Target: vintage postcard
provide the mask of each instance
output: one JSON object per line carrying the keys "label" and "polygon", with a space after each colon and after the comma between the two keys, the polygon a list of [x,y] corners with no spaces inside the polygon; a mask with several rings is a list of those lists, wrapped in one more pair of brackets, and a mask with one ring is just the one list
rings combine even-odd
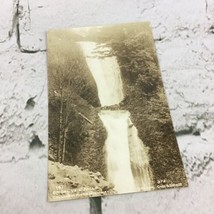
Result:
{"label": "vintage postcard", "polygon": [[48,53],[49,138],[48,191],[48,201],[53,201],[129,193],[187,186],[187,182],[172,123],[163,85],[151,29],[148,23],[131,23],[115,25],[66,29],[52,30],[47,33]]}

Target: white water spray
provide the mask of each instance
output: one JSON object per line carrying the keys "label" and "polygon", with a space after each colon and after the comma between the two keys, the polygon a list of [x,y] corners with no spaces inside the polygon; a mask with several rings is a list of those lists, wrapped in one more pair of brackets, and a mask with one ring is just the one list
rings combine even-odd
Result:
{"label": "white water spray", "polygon": [[[124,98],[123,93],[122,81],[121,79],[120,70],[117,62],[116,57],[97,57],[96,50],[97,44],[93,42],[80,42],[81,47],[84,52],[86,59],[86,61],[88,65],[92,75],[94,77],[98,90],[98,94],[101,104],[101,106],[109,106],[120,103],[123,99]],[[100,47],[98,51],[109,52],[108,48],[104,47]]]}
{"label": "white water spray", "polygon": [[106,142],[106,147],[107,155],[106,159],[108,168],[108,178],[115,186],[116,190],[120,193],[131,192],[136,191],[133,175],[131,170],[131,166],[129,149],[128,128],[128,123],[127,123],[129,116],[129,111],[119,111],[103,110],[99,115],[102,121],[106,128],[108,135]]}
{"label": "white water spray", "polygon": [[[102,110],[99,114],[108,134],[105,144],[107,169],[108,180],[114,184],[117,191],[119,193],[133,192],[143,190],[148,190],[152,188],[151,176],[152,176],[149,164],[148,153],[148,149],[144,146],[143,142],[139,139],[137,130],[130,120],[130,114],[128,111],[116,110]],[[102,106],[109,106],[118,104],[124,99],[122,81],[120,71],[116,57],[96,57],[97,44],[93,42],[79,42],[80,45],[86,58],[87,63],[90,71],[95,80],[98,90],[98,95]],[[99,47],[98,50],[102,52],[106,52],[110,51],[110,48]]]}
{"label": "white water spray", "polygon": [[137,190],[147,191],[152,189],[153,188],[152,179],[151,181],[152,176],[152,172],[150,168],[149,161],[148,152],[148,148],[143,144],[142,140],[138,137],[138,133],[137,129],[133,124],[129,117],[129,126],[128,131],[129,145],[131,160],[131,166],[134,178],[135,178],[135,183]]}

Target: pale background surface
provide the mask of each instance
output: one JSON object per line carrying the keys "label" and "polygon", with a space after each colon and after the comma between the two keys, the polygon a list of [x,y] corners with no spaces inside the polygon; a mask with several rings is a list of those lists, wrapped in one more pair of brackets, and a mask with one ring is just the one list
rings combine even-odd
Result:
{"label": "pale background surface", "polygon": [[[0,210],[2,214],[57,213],[89,213],[89,200],[78,200],[54,203],[47,203],[47,136],[48,132],[47,107],[47,75],[45,33],[48,29],[55,28],[73,27],[142,21],[150,21],[156,41],[157,52],[175,129],[178,135],[178,140],[189,182],[189,188],[165,190],[147,193],[130,194],[103,198],[102,208],[104,214],[135,213],[195,214],[209,214],[214,213],[214,106],[214,0],[116,0],[30,0],[0,0]],[[29,150],[29,145],[35,133],[46,147],[35,152]],[[29,109],[25,109],[27,100],[36,95],[35,106]],[[197,131],[201,135],[194,136],[191,130]]]}

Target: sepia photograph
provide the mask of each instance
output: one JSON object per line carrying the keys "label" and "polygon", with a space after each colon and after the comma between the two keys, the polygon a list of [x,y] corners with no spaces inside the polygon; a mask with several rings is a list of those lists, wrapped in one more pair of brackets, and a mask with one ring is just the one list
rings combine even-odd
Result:
{"label": "sepia photograph", "polygon": [[49,140],[48,169],[48,201],[56,201],[139,192],[158,190],[162,189],[184,187],[188,185],[175,135],[163,84],[151,28],[148,22],[100,26],[50,30],[47,34],[48,56],[48,78]]}

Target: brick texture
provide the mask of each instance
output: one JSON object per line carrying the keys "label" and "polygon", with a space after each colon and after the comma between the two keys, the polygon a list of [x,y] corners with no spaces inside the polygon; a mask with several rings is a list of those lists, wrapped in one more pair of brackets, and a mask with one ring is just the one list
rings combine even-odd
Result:
{"label": "brick texture", "polygon": [[[115,1],[93,0],[60,0],[1,0],[0,13],[0,133],[0,169],[1,173],[0,180],[1,185],[0,192],[0,208],[2,214],[17,213],[27,214],[32,213],[89,213],[89,200],[78,200],[55,203],[47,203],[47,135],[48,131],[47,108],[47,74],[46,51],[46,33],[49,29],[56,28],[74,27],[140,21],[150,21],[153,31],[164,84],[179,145],[189,182],[189,188],[175,189],[102,198],[102,209],[104,214],[133,213],[144,213],[187,214],[191,213],[210,214],[214,211],[214,183],[213,179],[214,173],[214,67],[214,0],[170,0],[119,0]],[[36,135],[45,146],[35,151],[31,151],[29,145]]]}

